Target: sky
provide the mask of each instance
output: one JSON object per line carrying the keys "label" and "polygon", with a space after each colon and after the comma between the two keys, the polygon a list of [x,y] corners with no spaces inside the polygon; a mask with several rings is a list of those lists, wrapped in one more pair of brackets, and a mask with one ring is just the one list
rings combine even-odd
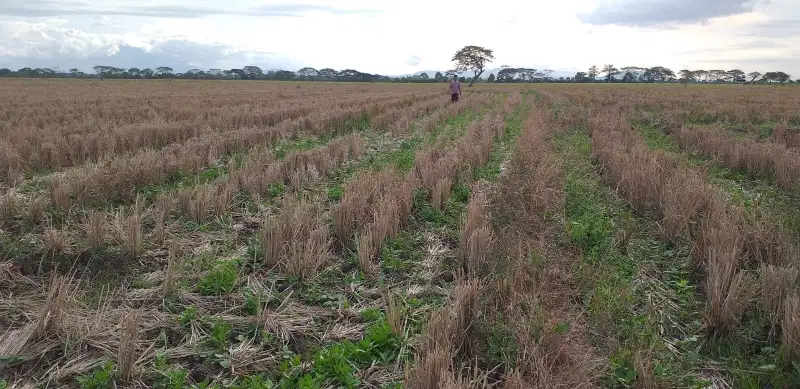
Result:
{"label": "sky", "polygon": [[494,50],[496,60],[488,66],[498,68],[503,65],[563,71],[584,71],[592,65],[639,66],[665,66],[674,69],[740,69],[747,72],[782,70],[800,79],[800,0],[526,0],[461,1],[441,0],[224,0],[0,0],[0,67],[52,67],[90,71],[95,64],[128,68],[169,66],[178,71],[218,68],[227,69],[253,65],[266,69],[296,70],[302,67],[354,69],[364,72],[395,75],[452,68],[451,56],[464,45],[478,45]]}

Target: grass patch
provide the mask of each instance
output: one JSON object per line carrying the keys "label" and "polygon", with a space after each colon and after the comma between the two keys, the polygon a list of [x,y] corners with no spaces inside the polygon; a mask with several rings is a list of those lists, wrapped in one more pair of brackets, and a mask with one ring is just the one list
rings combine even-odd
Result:
{"label": "grass patch", "polygon": [[358,370],[376,366],[386,366],[401,358],[400,352],[405,341],[393,333],[389,323],[384,320],[378,320],[369,327],[360,341],[356,342],[349,341],[335,342],[326,346],[315,353],[311,359],[310,368],[306,369],[303,364],[299,355],[293,355],[287,356],[281,365],[280,370],[282,376],[278,384],[278,388],[315,388],[326,387],[331,385],[344,388],[353,388],[360,387],[361,381],[357,376]]}
{"label": "grass patch", "polygon": [[220,295],[225,295],[232,292],[238,279],[237,268],[236,264],[232,261],[219,261],[210,272],[201,279],[198,285],[198,290],[200,294],[205,296]]}
{"label": "grass patch", "polygon": [[[640,378],[635,368],[635,355],[641,350],[649,350],[653,369],[649,373],[657,382],[684,387],[702,384],[695,374],[701,361],[691,351],[699,343],[699,308],[696,293],[689,285],[689,250],[682,246],[670,247],[659,242],[657,226],[651,221],[636,217],[602,180],[591,161],[591,138],[581,129],[556,134],[554,141],[557,152],[561,157],[567,174],[565,186],[566,245],[580,249],[583,258],[576,271],[577,284],[582,286],[583,303],[596,335],[595,342],[609,352],[609,363],[612,368],[603,381],[607,387],[630,387]],[[668,344],[679,347],[667,348]],[[661,302],[653,306],[652,301]]]}
{"label": "grass patch", "polygon": [[474,169],[472,173],[473,179],[487,181],[491,182],[497,179],[501,173],[502,165],[511,148],[514,144],[515,140],[522,131],[524,124],[524,120],[531,108],[528,102],[529,94],[534,92],[530,92],[523,95],[523,99],[512,114],[507,117],[505,121],[505,130],[502,136],[495,138],[492,150],[488,161],[484,166]]}

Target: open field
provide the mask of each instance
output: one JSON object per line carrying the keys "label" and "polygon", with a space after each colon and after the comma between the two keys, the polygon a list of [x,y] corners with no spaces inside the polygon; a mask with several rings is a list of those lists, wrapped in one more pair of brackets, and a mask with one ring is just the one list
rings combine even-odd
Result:
{"label": "open field", "polygon": [[466,91],[460,103],[450,104],[445,85],[348,84],[206,81],[0,80],[0,172],[0,387],[313,388],[730,388],[792,388],[800,386],[800,106],[800,88],[743,86],[482,84]]}

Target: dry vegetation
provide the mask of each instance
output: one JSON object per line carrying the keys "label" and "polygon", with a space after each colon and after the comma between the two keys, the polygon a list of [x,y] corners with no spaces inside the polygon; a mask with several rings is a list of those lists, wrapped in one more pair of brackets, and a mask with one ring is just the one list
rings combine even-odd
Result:
{"label": "dry vegetation", "polygon": [[12,103],[0,107],[0,381],[3,387],[320,388],[485,388],[704,387],[704,379],[734,387],[791,387],[800,383],[800,231],[776,216],[785,202],[739,201],[730,180],[758,195],[795,197],[800,173],[797,155],[800,95],[797,88],[674,86],[539,85],[533,93],[514,86],[482,85],[466,92],[464,101],[452,105],[441,85],[409,85],[159,81],[155,82],[4,80],[0,95]]}

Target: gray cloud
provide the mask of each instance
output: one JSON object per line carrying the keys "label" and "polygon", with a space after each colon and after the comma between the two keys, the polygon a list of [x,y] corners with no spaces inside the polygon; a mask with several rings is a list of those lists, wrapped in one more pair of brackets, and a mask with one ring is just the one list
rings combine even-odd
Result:
{"label": "gray cloud", "polygon": [[754,23],[748,27],[746,32],[740,35],[751,36],[755,36],[765,38],[775,38],[798,37],[800,36],[800,18],[780,18],[766,21]]}
{"label": "gray cloud", "polygon": [[93,66],[99,65],[112,66],[122,68],[155,68],[159,66],[169,66],[179,73],[194,68],[205,69],[218,68],[222,69],[239,68],[249,65],[258,66],[265,70],[270,69],[294,69],[299,68],[292,62],[281,58],[271,53],[247,52],[238,51],[230,52],[228,47],[217,45],[208,45],[200,43],[176,40],[170,40],[162,43],[148,51],[144,49],[123,44],[118,46],[115,53],[106,55],[100,54],[94,54],[83,57],[56,55],[50,57],[40,56],[34,57],[4,58],[0,59],[0,68],[4,67],[15,69],[26,67],[36,68],[41,67],[48,68],[56,65],[62,69],[77,68],[86,72],[91,72]]}
{"label": "gray cloud", "polygon": [[597,25],[612,25],[645,26],[664,25],[676,23],[691,23],[704,22],[714,17],[727,16],[752,11],[759,0],[622,0],[609,2],[598,7],[590,13],[578,16],[584,22]]}
{"label": "gray cloud", "polygon": [[57,65],[63,69],[76,68],[89,72],[94,65],[105,65],[123,68],[169,66],[178,71],[183,71],[193,68],[240,68],[247,65],[261,66],[265,69],[276,68],[295,69],[297,64],[270,52],[236,49],[226,44],[204,43],[181,39],[174,39],[148,42],[146,48],[139,45],[131,45],[120,36],[89,33],[81,30],[42,23],[10,22],[0,22],[0,37],[4,37],[0,45],[0,67],[18,68],[25,67],[50,67]]}
{"label": "gray cloud", "polygon": [[785,42],[768,39],[754,39],[752,40],[731,44],[723,47],[708,47],[684,51],[679,53],[680,56],[698,56],[702,57],[719,56],[723,56],[742,51],[744,52],[755,49],[776,49],[785,48],[786,46]]}
{"label": "gray cloud", "polygon": [[0,15],[23,17],[48,17],[78,15],[89,16],[95,15],[170,18],[198,18],[217,15],[230,15],[264,17],[295,17],[314,11],[331,13],[340,15],[351,14],[376,14],[381,11],[371,9],[356,9],[340,8],[309,4],[269,4],[246,8],[238,8],[232,7],[220,8],[206,7],[195,5],[155,5],[151,6],[99,5],[95,3],[79,2],[75,1],[67,2],[44,0],[6,0],[0,6]]}

